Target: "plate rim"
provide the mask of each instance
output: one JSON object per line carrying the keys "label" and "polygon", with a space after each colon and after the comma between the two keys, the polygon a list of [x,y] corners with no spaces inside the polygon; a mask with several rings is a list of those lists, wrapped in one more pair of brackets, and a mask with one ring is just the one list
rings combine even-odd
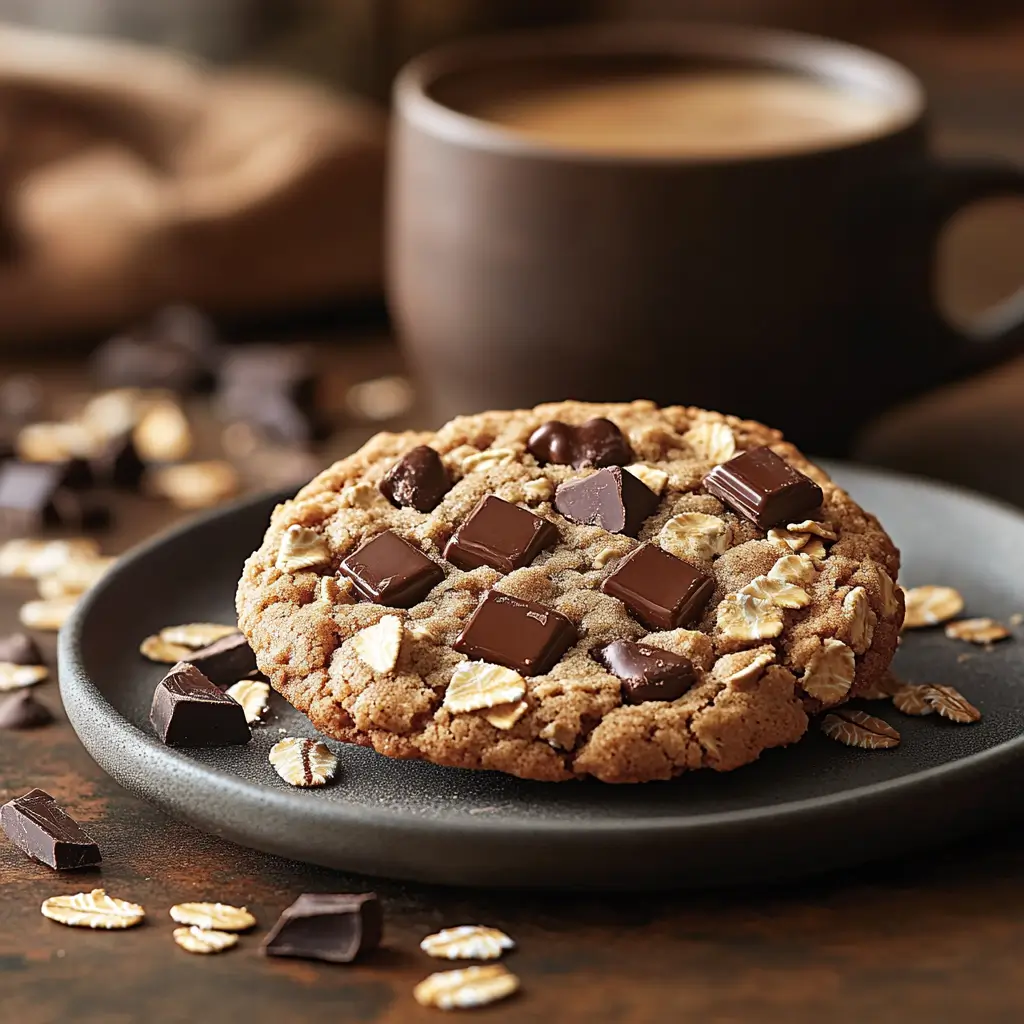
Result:
{"label": "plate rim", "polygon": [[[185,751],[167,747],[119,713],[85,671],[81,655],[84,624],[94,606],[109,588],[116,585],[122,568],[148,556],[152,551],[207,524],[262,505],[273,507],[289,496],[275,490],[241,499],[185,520],[135,546],[121,556],[113,569],[80,602],[58,637],[58,675],[61,695],[74,732],[100,767],[119,782],[131,776],[96,740],[97,724],[108,735],[132,740],[119,752],[140,775],[208,780],[210,776],[267,813],[268,805],[286,815],[295,813],[295,791],[277,789],[193,760]],[[678,837],[680,841],[725,829],[763,824],[768,819],[778,828],[796,827],[823,813],[842,812],[867,802],[875,804],[941,787],[951,775],[961,782],[996,771],[1024,759],[1024,733],[981,751],[905,775],[837,792],[746,809],[650,818],[620,816],[612,820],[589,821],[463,814],[444,818],[443,827],[450,837],[474,839],[516,833],[518,837],[595,836],[603,839],[621,835],[626,828],[636,838]],[[398,813],[386,807],[310,799],[300,812],[307,821],[312,817],[410,837],[435,833],[439,826],[434,817]],[[939,495],[949,494],[1013,518],[1024,528],[1024,512],[1009,504],[954,485],[876,467],[821,459],[828,472],[839,467],[843,472],[881,477]],[[174,813],[193,822],[204,820],[203,814]],[[144,793],[144,798],[162,806],[167,804]]]}

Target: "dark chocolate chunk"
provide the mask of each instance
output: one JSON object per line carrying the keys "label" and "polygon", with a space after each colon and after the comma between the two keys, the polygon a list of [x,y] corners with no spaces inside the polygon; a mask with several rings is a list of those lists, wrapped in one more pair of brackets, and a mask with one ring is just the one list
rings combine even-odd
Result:
{"label": "dark chocolate chunk", "polygon": [[56,463],[28,463],[12,460],[0,464],[0,535],[21,535],[39,531],[46,527],[55,526],[60,522],[53,498],[61,488],[64,466]]}
{"label": "dark chocolate chunk", "polygon": [[24,633],[14,633],[0,637],[0,662],[6,662],[18,665],[38,665],[43,663],[43,659],[37,644],[31,637]]}
{"label": "dark chocolate chunk", "polygon": [[541,551],[556,544],[559,538],[558,530],[553,524],[518,506],[491,494],[481,500],[469,517],[449,540],[444,552],[445,558],[460,569],[469,570],[486,565],[506,574],[531,563]]}
{"label": "dark chocolate chunk", "polygon": [[577,468],[588,466],[599,468],[616,465],[622,466],[632,461],[633,453],[623,434],[613,422],[604,418],[593,418],[578,426],[572,426],[556,420],[544,423],[533,432],[528,441],[528,449],[540,463],[570,464]]}
{"label": "dark chocolate chunk", "polygon": [[242,385],[236,385],[219,393],[216,406],[217,415],[223,420],[245,423],[258,430],[264,440],[274,444],[302,448],[308,447],[318,434],[318,426],[312,411],[298,405],[284,392],[254,390]]}
{"label": "dark chocolate chunk", "polygon": [[645,543],[618,564],[617,569],[602,582],[601,591],[621,600],[638,620],[650,629],[673,629],[690,624],[698,619],[714,592],[715,584],[712,578],[655,545]]}
{"label": "dark chocolate chunk", "polygon": [[410,450],[391,467],[381,482],[380,491],[395,507],[410,506],[423,513],[433,511],[453,484],[438,453],[428,446],[419,446]]}
{"label": "dark chocolate chunk", "polygon": [[94,477],[101,484],[125,490],[138,490],[147,467],[139,454],[134,442],[132,431],[127,430],[117,435],[106,438],[99,449],[90,460]]}
{"label": "dark chocolate chunk", "polygon": [[[218,404],[228,400],[242,401],[253,413],[259,400],[266,396],[283,396],[298,408],[313,410],[316,405],[316,375],[310,350],[304,346],[261,343],[231,348],[225,352],[219,368],[218,381]],[[249,396],[248,403],[243,402],[246,392]]]}
{"label": "dark chocolate chunk", "polygon": [[433,587],[444,579],[444,573],[438,565],[419,550],[389,529],[366,542],[340,563],[340,572],[352,581],[354,587],[361,596],[376,603],[392,607],[409,608],[423,599]]}
{"label": "dark chocolate chunk", "polygon": [[660,498],[633,474],[617,467],[602,469],[587,477],[562,483],[556,490],[555,506],[562,515],[576,523],[601,527],[610,532],[635,537],[644,522],[657,508]]}
{"label": "dark chocolate chunk", "polygon": [[541,675],[549,671],[577,640],[577,629],[567,617],[541,604],[512,597],[491,590],[486,594],[453,646],[458,651],[469,657],[506,666],[524,675]]}
{"label": "dark chocolate chunk", "polygon": [[317,894],[302,894],[280,917],[263,941],[261,948],[263,955],[304,958],[337,963],[349,963],[359,955],[377,948],[383,934],[383,917],[380,902],[374,893],[350,894]]}
{"label": "dark chocolate chunk", "polygon": [[198,669],[192,664],[182,662],[174,666],[156,687],[153,698],[150,720],[159,738],[167,745],[188,747],[217,746],[248,743],[251,738],[251,732],[241,705],[225,694]]}
{"label": "dark chocolate chunk", "polygon": [[824,497],[821,488],[809,478],[796,470],[767,447],[758,447],[745,452],[714,468],[704,479],[704,486],[712,494],[763,529],[786,523],[805,519],[821,505]]}
{"label": "dark chocolate chunk", "polygon": [[0,826],[15,845],[32,859],[47,865],[56,870],[71,870],[94,866],[100,863],[101,855],[98,845],[77,822],[62,810],[50,795],[38,788],[5,804],[0,809]]}
{"label": "dark chocolate chunk", "polygon": [[696,682],[697,674],[689,658],[651,645],[623,640],[617,640],[591,650],[591,656],[622,681],[622,698],[624,703],[637,704],[649,701],[673,701],[680,697]]}
{"label": "dark chocolate chunk", "polygon": [[53,494],[52,505],[57,523],[78,531],[94,531],[106,529],[112,523],[112,510],[107,500],[99,492],[74,490],[62,488]]}
{"label": "dark chocolate chunk", "polygon": [[53,713],[26,688],[0,699],[0,729],[16,730],[37,728],[51,723],[54,719]]}
{"label": "dark chocolate chunk", "polygon": [[136,387],[146,389],[169,389],[182,392],[203,390],[209,385],[210,373],[201,356],[178,342],[165,339],[151,339],[143,333],[117,336],[101,344],[95,351],[91,361],[92,374],[99,385],[104,388]]}
{"label": "dark chocolate chunk", "polygon": [[195,667],[209,680],[218,687],[225,688],[244,678],[257,667],[255,654],[244,635],[240,633],[235,633],[223,637],[187,656],[183,661]]}

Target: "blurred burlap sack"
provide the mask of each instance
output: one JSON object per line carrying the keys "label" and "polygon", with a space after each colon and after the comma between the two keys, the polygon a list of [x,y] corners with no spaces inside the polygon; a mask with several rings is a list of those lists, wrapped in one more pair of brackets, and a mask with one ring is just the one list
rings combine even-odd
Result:
{"label": "blurred burlap sack", "polygon": [[42,338],[82,336],[117,327],[167,301],[191,301],[215,313],[233,315],[376,295],[381,288],[381,223],[385,138],[384,117],[377,109],[271,72],[210,69],[160,50],[0,27],[0,346],[10,348]]}

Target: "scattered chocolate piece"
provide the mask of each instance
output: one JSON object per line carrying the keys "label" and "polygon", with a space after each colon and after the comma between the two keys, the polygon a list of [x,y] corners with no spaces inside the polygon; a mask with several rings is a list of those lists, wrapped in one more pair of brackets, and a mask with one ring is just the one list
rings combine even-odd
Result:
{"label": "scattered chocolate piece", "polygon": [[587,477],[562,483],[556,490],[555,506],[562,515],[576,523],[600,527],[612,533],[620,533],[633,537],[637,535],[643,523],[657,508],[661,499],[633,474],[617,466],[603,469]]}
{"label": "scattered chocolate piece", "polygon": [[222,637],[203,647],[184,656],[182,662],[193,666],[215,685],[222,688],[226,688],[256,669],[256,656],[243,634],[235,632]]}
{"label": "scattered chocolate piece", "polygon": [[561,421],[555,420],[544,423],[533,432],[528,441],[528,449],[540,463],[570,464],[577,468],[591,466],[599,468],[616,465],[623,466],[633,461],[633,453],[623,434],[613,422],[604,418],[594,418],[578,426],[572,426]]}
{"label": "scattered chocolate piece", "polygon": [[453,484],[438,452],[428,446],[419,446],[410,450],[391,467],[381,482],[380,491],[395,507],[410,506],[423,513],[431,512],[440,502]]}
{"label": "scattered chocolate piece", "polygon": [[444,573],[439,566],[419,550],[389,529],[366,542],[340,563],[340,572],[352,581],[354,589],[364,598],[384,606],[409,608],[423,599],[435,585],[443,581]]}
{"label": "scattered chocolate piece", "polygon": [[131,429],[107,438],[90,461],[95,479],[102,484],[125,490],[138,490],[146,470],[145,463],[140,456],[136,447]]}
{"label": "scattered chocolate piece", "polygon": [[318,435],[318,427],[313,417],[283,393],[269,392],[254,392],[239,386],[218,395],[217,412],[222,420],[249,425],[260,432],[264,441],[299,448],[307,447]]}
{"label": "scattered chocolate piece", "polygon": [[159,738],[168,746],[217,746],[248,743],[252,736],[242,706],[226,695],[195,666],[184,662],[174,666],[155,688],[151,711],[150,720]]}
{"label": "scattered chocolate piece", "polygon": [[251,410],[264,396],[277,395],[286,397],[299,408],[314,408],[316,397],[316,375],[310,350],[304,346],[262,343],[234,347],[226,351],[220,365],[218,377],[218,403],[231,393],[236,400],[242,401],[242,392],[248,392],[249,398],[243,403]]}
{"label": "scattered chocolate piece", "polygon": [[18,665],[39,665],[44,662],[38,646],[32,638],[24,633],[14,633],[0,637],[0,661]]}
{"label": "scattered chocolate piece", "polygon": [[305,958],[337,963],[350,963],[360,954],[378,948],[383,930],[383,917],[380,902],[374,893],[358,894],[303,894],[283,912],[260,946],[264,955]]}
{"label": "scattered chocolate piece", "polygon": [[601,586],[602,591],[621,600],[638,620],[650,629],[673,629],[690,624],[698,618],[714,592],[715,584],[712,578],[653,544],[644,544],[620,562],[616,570],[604,580]]}
{"label": "scattered chocolate piece", "polygon": [[17,730],[38,728],[51,723],[55,719],[50,710],[34,696],[30,690],[23,689],[7,697],[0,699],[0,730],[4,729]]}
{"label": "scattered chocolate piece", "polygon": [[83,482],[85,477],[76,476],[78,464],[89,465],[81,460],[59,463],[32,463],[10,460],[0,464],[0,535],[22,535],[37,532],[49,527],[63,525],[78,529],[100,528],[110,522],[110,510],[99,497],[69,486],[68,480]]}
{"label": "scattered chocolate piece", "polygon": [[453,646],[468,657],[503,665],[525,675],[542,675],[549,671],[577,640],[577,631],[572,622],[563,615],[539,603],[523,600],[491,590],[486,594]]}
{"label": "scattered chocolate piece", "polygon": [[444,553],[445,558],[460,569],[468,571],[484,565],[490,566],[505,574],[530,564],[541,551],[556,544],[559,538],[558,530],[553,524],[520,507],[493,495],[484,497],[447,543]]}
{"label": "scattered chocolate piece", "polygon": [[28,856],[56,870],[73,870],[98,865],[102,859],[98,845],[79,824],[58,806],[53,797],[38,788],[0,807],[0,826],[14,844]]}
{"label": "scattered chocolate piece", "polygon": [[762,529],[807,518],[823,501],[822,489],[809,478],[796,470],[770,449],[762,446],[745,452],[712,469],[703,480],[707,490]]}
{"label": "scattered chocolate piece", "polygon": [[622,681],[622,698],[624,703],[637,704],[649,701],[674,701],[688,691],[697,680],[695,668],[689,658],[651,645],[623,640],[617,640],[591,650],[591,656]]}

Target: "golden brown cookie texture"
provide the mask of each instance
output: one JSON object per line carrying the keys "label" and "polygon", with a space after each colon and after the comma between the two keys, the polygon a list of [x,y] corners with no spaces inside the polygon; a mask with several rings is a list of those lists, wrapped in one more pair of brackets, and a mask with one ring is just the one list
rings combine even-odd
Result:
{"label": "golden brown cookie texture", "polygon": [[[757,759],[762,750],[795,742],[807,731],[808,715],[874,687],[890,666],[903,616],[898,552],[878,522],[772,428],[691,407],[660,408],[643,401],[626,404],[561,403],[457,418],[434,433],[379,434],[353,455],[333,465],[275,511],[263,543],[247,562],[237,593],[239,622],[271,684],[329,737],[374,748],[385,755],[553,781],[592,776],[611,783],[667,779],[698,767],[730,770]],[[703,480],[716,467],[762,446],[821,488],[821,506],[768,526],[710,493]],[[656,692],[611,673],[593,652],[615,641],[630,641],[688,659],[687,690],[673,700],[628,701],[629,692]],[[515,521],[516,537],[484,536],[482,549],[489,564],[460,569],[443,554],[456,533],[490,496],[532,513],[547,542],[528,547],[533,559],[522,565],[526,519]],[[397,498],[380,485],[399,460],[422,445],[437,452],[451,487],[422,501],[412,478]],[[671,556],[673,587],[626,573],[630,588],[602,587],[645,544]],[[653,496],[640,502],[614,471],[573,500],[572,519],[557,511],[558,488],[606,471],[609,459],[643,483]],[[439,569],[428,589],[400,586],[408,546]],[[574,445],[529,445],[538,429],[554,422],[570,426]],[[464,633],[486,597],[502,614]],[[792,503],[772,497],[765,507],[795,508],[818,490],[801,485]],[[509,621],[522,651],[502,651]],[[387,531],[405,543],[366,546]],[[593,420],[609,421],[622,434],[619,440],[602,424],[584,429]],[[318,558],[295,558],[297,544]],[[360,595],[384,593],[389,606]]]}

